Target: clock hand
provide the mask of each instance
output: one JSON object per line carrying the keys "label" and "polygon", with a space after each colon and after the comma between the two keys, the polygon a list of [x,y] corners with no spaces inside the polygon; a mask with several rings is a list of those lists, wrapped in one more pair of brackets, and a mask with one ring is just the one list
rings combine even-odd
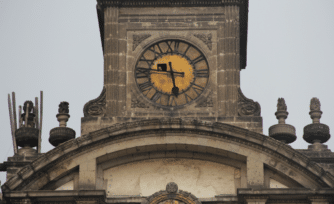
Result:
{"label": "clock hand", "polygon": [[169,61],[170,70],[171,68],[171,73],[173,84],[172,93],[177,97],[179,93],[179,89],[177,86],[176,88],[174,74],[172,67],[172,63],[170,62]]}
{"label": "clock hand", "polygon": [[[166,73],[170,73],[173,71],[168,71],[158,70],[152,69],[149,71],[154,72]],[[184,72],[173,72],[174,74],[179,75],[182,77],[184,77]]]}

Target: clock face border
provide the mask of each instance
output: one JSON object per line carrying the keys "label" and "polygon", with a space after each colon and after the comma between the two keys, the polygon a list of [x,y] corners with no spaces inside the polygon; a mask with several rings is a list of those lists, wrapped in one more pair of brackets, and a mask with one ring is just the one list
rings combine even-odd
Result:
{"label": "clock face border", "polygon": [[[149,44],[143,48],[135,63],[134,74],[135,82],[137,89],[141,94],[142,98],[143,98],[156,106],[163,108],[181,108],[198,100],[205,92],[209,84],[210,72],[209,62],[203,52],[197,46],[192,43],[182,39],[161,39]],[[179,95],[175,98],[175,92],[162,90],[164,88],[152,83],[153,76],[165,75],[169,75],[169,81],[172,80],[171,71],[178,74],[182,74],[186,81],[184,84],[189,84],[185,87],[180,87]],[[163,61],[163,58],[175,59],[178,56],[186,61],[187,61],[190,67],[191,73],[189,73],[181,67],[171,67],[166,60],[167,68],[165,66],[162,70],[157,67],[157,63]],[[177,81],[177,77],[175,77],[174,87],[179,85],[175,81]],[[171,82],[168,83],[170,88],[167,90],[171,90]],[[183,97],[183,102],[177,97]],[[194,75],[191,77],[185,78],[189,75]],[[165,102],[162,102],[165,96]],[[187,67],[187,63],[185,63],[185,67]],[[142,65],[146,63],[146,67]],[[178,98],[179,104],[176,102]],[[162,78],[168,76],[161,76]],[[166,103],[166,97],[168,98]],[[141,80],[146,78],[146,80]]]}

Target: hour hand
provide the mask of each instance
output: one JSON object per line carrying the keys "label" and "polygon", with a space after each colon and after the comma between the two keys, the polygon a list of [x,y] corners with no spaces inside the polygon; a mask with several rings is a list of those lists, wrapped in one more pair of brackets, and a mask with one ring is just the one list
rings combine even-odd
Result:
{"label": "hour hand", "polygon": [[174,74],[172,67],[172,63],[170,61],[169,63],[170,68],[171,72],[171,75],[173,83],[172,93],[177,97],[179,93],[179,89],[177,86],[176,88]]}
{"label": "hour hand", "polygon": [[179,88],[177,87],[173,87],[172,89],[172,93],[177,97],[179,93]]}

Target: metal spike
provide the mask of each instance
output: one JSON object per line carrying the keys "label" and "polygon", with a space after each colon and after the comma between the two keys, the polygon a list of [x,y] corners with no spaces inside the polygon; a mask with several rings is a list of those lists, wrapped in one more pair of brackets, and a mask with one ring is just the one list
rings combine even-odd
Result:
{"label": "metal spike", "polygon": [[13,122],[12,110],[11,103],[10,94],[8,94],[8,98],[9,114],[10,119],[11,131],[12,135],[13,145],[14,154],[18,153],[17,152],[17,148],[16,144],[15,133],[13,125],[14,125]]}

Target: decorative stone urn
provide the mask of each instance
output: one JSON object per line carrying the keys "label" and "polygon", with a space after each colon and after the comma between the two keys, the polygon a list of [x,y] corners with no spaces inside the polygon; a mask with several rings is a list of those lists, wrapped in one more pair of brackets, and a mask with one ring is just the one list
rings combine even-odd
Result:
{"label": "decorative stone urn", "polygon": [[313,144],[318,144],[327,142],[330,138],[330,131],[328,126],[319,122],[322,114],[322,112],[320,109],[321,105],[319,99],[317,98],[312,98],[311,100],[310,107],[310,111],[309,113],[313,122],[313,123],[308,125],[304,127],[304,132],[303,139],[307,142]]}
{"label": "decorative stone urn", "polygon": [[285,119],[286,119],[288,115],[287,108],[284,98],[279,98],[278,101],[277,108],[277,112],[275,113],[276,117],[279,121],[279,124],[271,126],[269,129],[269,136],[275,139],[283,142],[287,144],[289,144],[295,141],[296,139],[296,132],[294,126],[287,124],[285,124]]}
{"label": "decorative stone urn", "polygon": [[59,127],[54,128],[50,130],[50,134],[49,141],[55,147],[62,143],[63,143],[71,139],[74,139],[76,134],[74,130],[70,128],[66,127],[68,125],[66,124],[70,116],[68,113],[69,113],[69,103],[64,101],[59,104],[58,114],[56,115],[57,119],[59,122]]}

